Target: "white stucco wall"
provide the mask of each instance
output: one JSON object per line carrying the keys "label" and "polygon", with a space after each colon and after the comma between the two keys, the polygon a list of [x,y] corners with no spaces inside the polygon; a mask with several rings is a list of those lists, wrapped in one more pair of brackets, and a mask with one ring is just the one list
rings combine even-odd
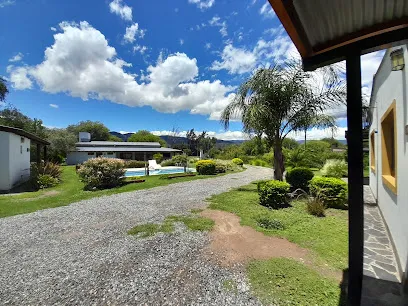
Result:
{"label": "white stucco wall", "polygon": [[[390,50],[388,50],[376,76],[375,84],[373,90],[373,97],[375,103],[373,111],[373,120],[370,132],[375,131],[375,157],[376,169],[370,173],[370,186],[374,194],[377,198],[378,204],[384,217],[386,223],[390,231],[403,272],[407,273],[408,255],[408,228],[407,224],[408,212],[408,137],[405,133],[405,127],[408,123],[408,69],[407,65],[403,70],[397,71],[391,71]],[[397,165],[397,175],[396,179],[397,187],[397,194],[393,193],[382,181],[382,161],[381,138],[381,118],[388,109],[394,100],[396,101]],[[406,66],[408,63],[408,55],[406,46],[403,46]]]}
{"label": "white stucco wall", "polygon": [[[67,165],[75,165],[80,164],[84,162],[89,159],[97,157],[96,156],[96,154],[90,155],[89,156],[87,152],[71,152],[67,154],[67,158],[66,161]],[[110,158],[116,158],[116,154],[114,151],[114,153],[110,155],[106,152],[101,152],[104,153],[100,156]]]}
{"label": "white stucco wall", "polygon": [[8,151],[9,143],[9,133],[0,131],[0,190],[8,190],[10,189],[9,170],[9,149]]}
{"label": "white stucco wall", "polygon": [[0,146],[1,150],[0,157],[0,190],[8,190],[15,186],[28,180],[30,176],[30,139],[8,132],[0,132]]}

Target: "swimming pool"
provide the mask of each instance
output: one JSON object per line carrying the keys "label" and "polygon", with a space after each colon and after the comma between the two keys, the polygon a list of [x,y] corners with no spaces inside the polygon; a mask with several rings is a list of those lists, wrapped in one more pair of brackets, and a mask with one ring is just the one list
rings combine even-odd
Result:
{"label": "swimming pool", "polygon": [[[151,170],[149,171],[149,175],[154,175],[171,174],[184,173],[184,168],[182,167],[163,167],[157,170]],[[143,168],[134,168],[130,169],[126,169],[125,177],[145,176],[145,169]],[[192,168],[187,168],[186,171],[189,172],[196,172],[196,170]]]}

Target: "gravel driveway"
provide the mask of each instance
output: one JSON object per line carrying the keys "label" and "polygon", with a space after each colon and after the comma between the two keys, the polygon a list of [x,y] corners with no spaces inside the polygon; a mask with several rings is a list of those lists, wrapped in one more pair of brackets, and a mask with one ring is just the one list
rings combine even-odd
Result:
{"label": "gravel driveway", "polygon": [[[133,305],[255,305],[259,303],[249,293],[244,274],[237,270],[220,267],[200,252],[208,243],[208,233],[186,231],[180,224],[175,233],[167,235],[162,234],[146,239],[137,239],[126,234],[127,230],[138,224],[149,222],[159,222],[169,215],[188,213],[190,209],[207,207],[204,200],[208,197],[248,183],[255,180],[272,177],[272,169],[249,166],[246,171],[215,178],[174,184],[167,186],[107,196],[83,201],[63,207],[48,209],[29,214],[0,219],[0,303],[19,305]],[[238,285],[238,290],[226,290],[223,281],[234,280]]]}

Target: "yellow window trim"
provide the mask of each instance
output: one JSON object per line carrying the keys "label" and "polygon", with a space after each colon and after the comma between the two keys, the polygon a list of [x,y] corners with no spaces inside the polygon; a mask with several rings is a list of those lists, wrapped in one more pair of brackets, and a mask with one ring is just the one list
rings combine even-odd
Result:
{"label": "yellow window trim", "polygon": [[390,175],[382,175],[382,180],[385,185],[394,193],[397,194],[397,191],[396,178]]}
{"label": "yellow window trim", "polygon": [[[382,173],[383,171],[382,179],[383,183],[394,193],[397,194],[397,168],[398,170],[397,161],[397,138],[396,115],[396,100],[394,99],[390,106],[381,118],[381,136],[382,166]],[[389,163],[388,156],[385,143],[385,138],[383,128],[383,123],[384,121],[393,110],[394,134],[394,146],[395,144],[394,153],[394,172],[395,176],[393,176],[389,173]],[[387,173],[383,173],[385,168]]]}
{"label": "yellow window trim", "polygon": [[376,163],[375,144],[375,130],[373,130],[370,134],[370,155],[371,153],[370,166],[371,170],[375,175],[376,169],[375,167]]}

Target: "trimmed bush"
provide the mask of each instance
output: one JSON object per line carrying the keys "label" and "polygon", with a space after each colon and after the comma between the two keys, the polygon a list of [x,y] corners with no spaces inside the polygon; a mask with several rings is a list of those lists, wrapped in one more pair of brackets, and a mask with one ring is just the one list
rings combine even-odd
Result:
{"label": "trimmed bush", "polygon": [[233,160],[232,158],[232,162],[237,165],[242,166],[243,166],[244,163],[242,159],[238,158],[234,158]]}
{"label": "trimmed bush", "polygon": [[343,178],[341,177],[347,176],[348,171],[348,167],[346,162],[343,160],[338,160],[332,159],[334,160],[327,160],[324,166],[321,171],[322,175],[326,177]]}
{"label": "trimmed bush", "polygon": [[159,153],[157,153],[153,155],[153,159],[157,161],[157,163],[159,163],[163,161],[163,154]]}
{"label": "trimmed bush", "polygon": [[288,183],[276,180],[272,180],[259,185],[259,189],[258,192],[261,205],[269,208],[276,209],[287,207],[288,203],[287,202],[287,193],[289,192],[290,186]]}
{"label": "trimmed bush", "polygon": [[287,172],[286,177],[286,181],[291,185],[293,189],[297,189],[299,188],[304,190],[308,190],[308,188],[310,180],[314,177],[314,173],[308,168],[304,167],[297,167]]}
{"label": "trimmed bush", "polygon": [[322,200],[318,197],[313,197],[315,198],[310,198],[307,202],[307,212],[312,215],[319,217],[324,217],[325,215],[325,210],[326,208]]}
{"label": "trimmed bush", "polygon": [[326,160],[332,160],[330,159],[337,160],[344,160],[344,154],[343,152],[339,153],[334,152],[330,152],[325,155]]}
{"label": "trimmed bush", "polygon": [[175,166],[175,162],[171,159],[167,159],[169,160],[165,160],[161,162],[161,166],[165,167],[168,166]]}
{"label": "trimmed bush", "polygon": [[220,173],[225,173],[227,170],[227,166],[223,164],[219,163],[216,163],[216,167],[215,171],[217,174]]}
{"label": "trimmed bush", "polygon": [[145,167],[145,163],[144,161],[130,160],[126,160],[125,163],[125,168],[143,168]]}
{"label": "trimmed bush", "polygon": [[84,162],[78,171],[81,181],[85,183],[85,189],[102,189],[114,187],[118,186],[122,183],[125,172],[125,164],[123,160],[111,158],[98,157],[96,158],[90,159]]}
{"label": "trimmed bush", "polygon": [[37,183],[38,188],[43,189],[52,187],[56,186],[59,182],[59,180],[55,178],[48,174],[41,174],[38,176]]}
{"label": "trimmed bush", "polygon": [[348,198],[348,194],[347,183],[342,180],[337,178],[319,177],[314,177],[310,182],[310,191],[313,197],[317,197],[321,200],[326,207],[335,208],[344,208],[347,202]]}
{"label": "trimmed bush", "polygon": [[201,160],[196,163],[196,172],[202,175],[211,175],[216,174],[216,164],[214,161],[210,160]]}

